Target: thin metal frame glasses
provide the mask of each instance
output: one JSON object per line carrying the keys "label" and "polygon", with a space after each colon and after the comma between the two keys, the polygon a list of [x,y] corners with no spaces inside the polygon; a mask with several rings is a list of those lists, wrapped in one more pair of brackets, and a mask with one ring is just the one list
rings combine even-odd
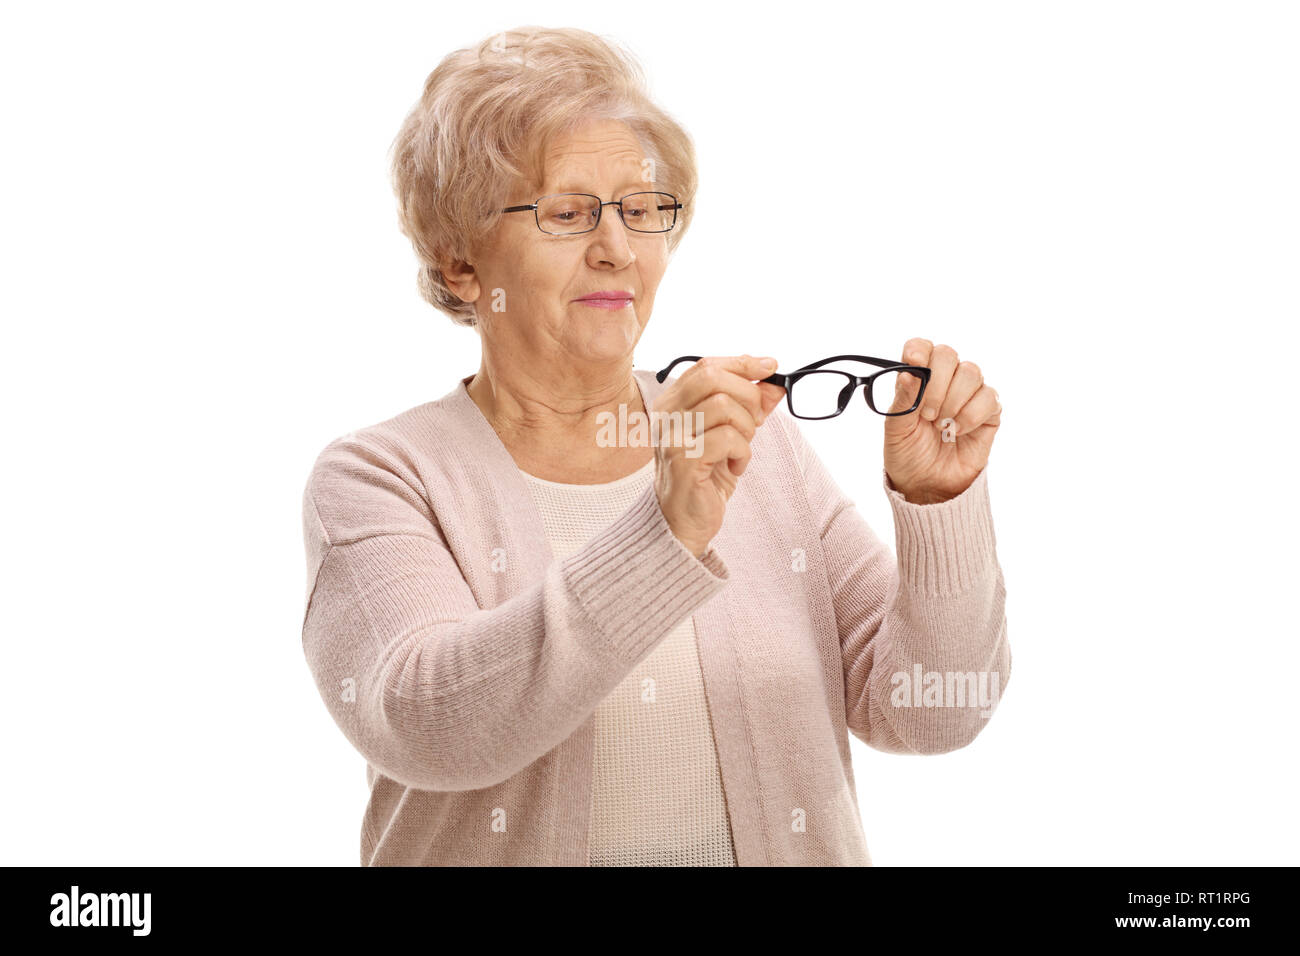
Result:
{"label": "thin metal frame glasses", "polygon": [[[599,226],[604,206],[611,205],[618,207],[620,219],[627,228],[634,232],[652,234],[666,233],[675,227],[678,216],[677,210],[685,207],[671,194],[655,191],[645,191],[629,194],[616,201],[602,201],[594,194],[576,193],[550,194],[540,197],[532,204],[505,207],[501,212],[508,213],[533,210],[538,228],[545,234],[567,236],[584,234],[594,230]],[[563,196],[575,196],[590,199],[593,203],[590,213],[594,218],[589,227],[559,232],[549,230],[542,225],[539,209],[545,200]],[[656,211],[672,210],[672,222],[664,229],[643,229],[629,223],[624,202],[638,196],[654,196],[663,198],[655,202]],[[564,210],[568,212],[576,212],[580,214],[581,210]],[[582,220],[574,219],[574,226]]]}

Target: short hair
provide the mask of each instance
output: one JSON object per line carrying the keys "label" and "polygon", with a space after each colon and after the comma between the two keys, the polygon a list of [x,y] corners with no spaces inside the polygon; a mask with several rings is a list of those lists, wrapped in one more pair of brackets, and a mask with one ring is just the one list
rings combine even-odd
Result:
{"label": "short hair", "polygon": [[474,304],[462,301],[445,283],[438,262],[472,259],[472,250],[498,225],[510,186],[519,180],[542,184],[546,151],[553,139],[595,120],[618,120],[629,126],[652,161],[656,188],[672,193],[684,206],[667,238],[669,255],[676,249],[691,222],[698,177],[694,145],[687,131],[649,98],[643,69],[631,53],[603,37],[575,28],[521,27],[488,37],[477,45],[448,54],[426,79],[422,96],[406,117],[390,151],[393,187],[397,198],[401,232],[411,240],[419,262],[417,286],[422,297],[462,326],[476,325]]}

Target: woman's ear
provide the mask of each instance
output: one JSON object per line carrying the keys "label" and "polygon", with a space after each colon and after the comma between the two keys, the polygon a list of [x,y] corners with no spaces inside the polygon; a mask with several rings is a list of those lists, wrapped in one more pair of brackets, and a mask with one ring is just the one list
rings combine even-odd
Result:
{"label": "woman's ear", "polygon": [[445,259],[439,261],[439,266],[444,282],[450,290],[465,302],[470,303],[476,302],[481,292],[480,284],[476,272],[471,264],[463,260]]}

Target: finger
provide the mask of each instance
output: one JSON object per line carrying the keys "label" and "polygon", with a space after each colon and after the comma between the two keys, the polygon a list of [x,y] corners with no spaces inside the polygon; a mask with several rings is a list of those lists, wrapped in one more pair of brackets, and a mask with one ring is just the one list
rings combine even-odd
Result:
{"label": "finger", "polygon": [[[922,386],[921,380],[910,373],[903,372],[896,376],[895,397],[888,410],[895,411],[910,407],[915,400],[917,392]],[[931,341],[922,337],[914,337],[906,341],[900,359],[907,364],[927,368],[934,345]],[[903,430],[908,433],[916,427],[916,419],[908,415],[887,417],[886,424],[887,433]]]}
{"label": "finger", "polygon": [[757,421],[747,408],[732,396],[724,392],[715,392],[685,414],[690,425],[700,434],[722,425],[730,425],[738,430],[747,440],[752,440],[757,428]]}
{"label": "finger", "polygon": [[990,421],[999,412],[1001,407],[994,389],[987,385],[982,385],[975,393],[954,415],[958,435],[966,435]]}
{"label": "finger", "polygon": [[[920,337],[913,337],[906,342],[900,359],[907,364],[928,368],[933,346],[930,340]],[[915,400],[917,391],[923,387],[923,381],[912,374],[904,372],[898,376],[898,386],[906,389],[909,400],[906,404],[892,406],[891,411],[901,407],[910,407],[911,402]],[[886,429],[895,432],[903,429],[908,433],[916,427],[918,419],[908,416],[896,416],[886,419]]]}
{"label": "finger", "polygon": [[673,384],[679,408],[692,409],[707,397],[720,391],[731,395],[749,410],[752,416],[757,417],[761,413],[762,394],[754,381],[768,376],[775,369],[764,366],[763,359],[745,355],[729,357],[706,357],[697,362]]}
{"label": "finger", "polygon": [[750,462],[752,454],[752,447],[748,441],[744,441],[734,448],[732,452],[728,457],[728,467],[732,475],[739,477],[744,473]]}
{"label": "finger", "polygon": [[955,418],[967,402],[979,391],[983,383],[982,372],[974,362],[964,361],[958,364],[950,382],[945,396],[938,409],[940,421]]}
{"label": "finger", "polygon": [[950,383],[956,371],[959,361],[956,351],[949,346],[941,344],[934,346],[929,357],[928,367],[932,370],[922,401],[921,416],[928,421],[934,421],[940,417],[940,410],[945,400]]}
{"label": "finger", "polygon": [[780,403],[786,392],[784,387],[770,383],[758,383],[761,396],[761,412],[757,422],[761,425],[774,408]]}
{"label": "finger", "polygon": [[704,438],[710,430],[725,426],[736,429],[748,442],[752,438],[759,425],[744,407],[729,396],[717,392],[694,410],[667,412],[657,410],[652,412],[652,440],[663,456],[671,460],[680,457],[698,459]]}
{"label": "finger", "polygon": [[962,441],[972,449],[981,449],[986,456],[997,434],[1000,424],[1001,412],[998,411],[972,430],[962,435]]}
{"label": "finger", "polygon": [[[893,412],[899,412],[911,408],[921,387],[921,378],[905,371],[892,376],[895,386],[893,399],[886,411]],[[875,388],[873,393],[876,397],[879,405],[880,388]],[[864,397],[868,390],[864,389]],[[908,416],[896,416],[902,418]]]}
{"label": "finger", "polygon": [[776,370],[776,359],[771,357],[757,357],[746,354],[737,356],[707,356],[697,361],[680,377],[684,379],[688,374],[702,372],[710,368],[720,369],[734,373],[752,382],[768,377]]}
{"label": "finger", "polygon": [[738,471],[735,466],[731,466],[732,474],[740,475],[748,464],[750,453],[749,441],[736,429],[729,425],[721,425],[705,432],[700,441],[701,455],[688,460],[713,466],[724,461],[731,462],[740,462]]}
{"label": "finger", "polygon": [[903,349],[901,360],[907,364],[929,367],[929,361],[933,348],[933,344],[930,340],[919,337],[913,337],[906,342]]}

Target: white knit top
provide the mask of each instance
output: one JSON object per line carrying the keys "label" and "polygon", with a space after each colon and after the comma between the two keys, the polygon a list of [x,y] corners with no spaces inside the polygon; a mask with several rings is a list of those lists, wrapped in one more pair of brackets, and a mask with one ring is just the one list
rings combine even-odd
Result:
{"label": "white knit top", "polygon": [[[588,859],[591,866],[736,866],[736,861],[698,653],[693,616],[677,625],[600,704],[595,713],[595,737]],[[580,485],[551,482],[522,472],[541,515],[556,560],[567,557],[622,515],[654,479],[653,459],[635,473],[609,483]]]}

